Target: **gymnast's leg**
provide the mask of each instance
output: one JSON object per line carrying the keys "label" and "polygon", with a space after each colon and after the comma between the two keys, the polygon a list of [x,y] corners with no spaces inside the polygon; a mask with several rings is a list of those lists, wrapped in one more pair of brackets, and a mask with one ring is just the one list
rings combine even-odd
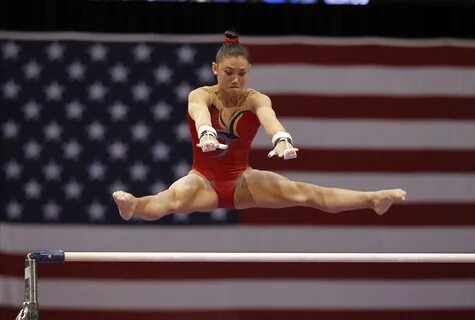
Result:
{"label": "gymnast's leg", "polygon": [[125,220],[131,219],[134,214],[145,220],[151,221],[157,220],[170,213],[187,213],[195,211],[209,211],[214,210],[217,206],[218,200],[217,196],[210,183],[203,177],[197,174],[190,172],[188,175],[176,181],[167,189],[155,195],[140,197],[136,197],[129,193],[122,191],[117,191],[113,193],[113,197],[118,207],[121,217]]}
{"label": "gymnast's leg", "polygon": [[399,189],[392,189],[367,192],[350,190],[338,188],[333,188],[323,187],[307,183],[292,181],[282,176],[272,172],[253,169],[249,169],[244,172],[236,189],[235,196],[235,205],[239,209],[254,207],[281,208],[295,206],[303,206],[312,207],[327,212],[333,213],[351,210],[369,208],[374,210],[378,214],[384,214],[395,201],[405,200],[406,191]]}

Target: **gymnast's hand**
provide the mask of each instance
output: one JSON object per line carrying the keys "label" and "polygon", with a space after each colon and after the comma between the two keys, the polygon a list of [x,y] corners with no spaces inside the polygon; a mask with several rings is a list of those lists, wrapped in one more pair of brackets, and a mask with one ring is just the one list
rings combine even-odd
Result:
{"label": "gymnast's hand", "polygon": [[279,158],[284,158],[284,160],[293,159],[297,157],[297,151],[300,149],[294,148],[287,140],[283,140],[279,142],[278,142],[274,149],[273,150],[269,152],[268,157],[272,157],[277,154]]}
{"label": "gymnast's hand", "polygon": [[200,141],[196,146],[202,149],[203,152],[207,152],[214,151],[218,149],[224,150],[228,148],[228,146],[224,144],[220,144],[214,135],[206,133],[205,133],[200,140]]}

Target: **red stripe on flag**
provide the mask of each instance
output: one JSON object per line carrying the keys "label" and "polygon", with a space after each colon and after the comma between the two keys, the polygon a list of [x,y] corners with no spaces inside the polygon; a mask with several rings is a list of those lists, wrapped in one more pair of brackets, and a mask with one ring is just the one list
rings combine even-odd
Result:
{"label": "red stripe on flag", "polygon": [[240,215],[242,223],[253,225],[303,225],[307,226],[316,225],[320,226],[324,225],[341,226],[345,225],[358,226],[452,226],[460,225],[461,226],[471,226],[475,225],[475,203],[453,204],[419,204],[397,205],[392,206],[388,212],[381,216],[376,215],[373,211],[368,209],[364,210],[348,211],[344,213],[334,214],[326,213],[316,209],[303,207],[298,207],[279,209],[253,208],[242,210]]}
{"label": "red stripe on flag", "polygon": [[[145,320],[156,319],[179,320],[192,320],[196,319],[203,320],[285,320],[295,319],[302,320],[313,320],[317,319],[328,320],[396,320],[407,319],[430,320],[445,320],[449,319],[464,320],[471,320],[475,319],[475,309],[433,310],[288,310],[284,309],[280,310],[201,310],[161,311],[136,311],[122,310],[118,311],[112,310],[85,310],[63,309],[58,308],[50,309],[40,307],[40,314],[42,319],[55,320],[105,320],[109,319],[120,320]],[[0,319],[14,319],[20,309],[20,305],[17,309],[10,307],[0,307]]]}
{"label": "red stripe on flag", "polygon": [[313,171],[336,172],[411,172],[415,173],[432,172],[442,173],[443,172],[475,172],[475,152],[472,150],[452,150],[448,151],[436,150],[351,150],[347,149],[341,150],[320,150],[299,148],[298,157],[290,161],[270,161],[267,155],[270,150],[255,149],[251,151],[250,160],[251,166],[255,168],[273,171]]}
{"label": "red stripe on flag", "polygon": [[[266,64],[284,64],[288,63],[334,65],[356,65],[379,64],[391,66],[475,66],[475,60],[473,58],[475,54],[475,48],[469,47],[433,46],[429,47],[405,47],[385,45],[326,45],[288,44],[278,44],[274,45],[247,45],[252,55],[251,58],[252,63]],[[276,52],[285,52],[285,54],[276,54]]]}
{"label": "red stripe on flag", "polygon": [[272,94],[273,107],[279,117],[331,118],[361,118],[384,119],[442,119],[447,120],[451,119],[466,120],[475,119],[475,97],[385,97],[353,96],[329,96],[295,95],[290,94],[284,95]]}

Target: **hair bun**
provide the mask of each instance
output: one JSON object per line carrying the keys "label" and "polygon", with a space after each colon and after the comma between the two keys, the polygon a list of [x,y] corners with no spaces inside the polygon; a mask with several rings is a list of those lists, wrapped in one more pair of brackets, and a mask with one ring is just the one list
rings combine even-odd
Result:
{"label": "hair bun", "polygon": [[233,43],[239,43],[239,37],[236,32],[227,30],[225,33],[224,44]]}

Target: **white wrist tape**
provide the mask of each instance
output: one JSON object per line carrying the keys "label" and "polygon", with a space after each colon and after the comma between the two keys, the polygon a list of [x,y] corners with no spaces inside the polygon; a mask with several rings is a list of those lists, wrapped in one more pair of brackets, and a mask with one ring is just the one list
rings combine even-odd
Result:
{"label": "white wrist tape", "polygon": [[210,134],[214,136],[215,138],[217,137],[217,133],[215,129],[212,127],[208,125],[203,125],[198,128],[198,138],[201,139],[204,134]]}
{"label": "white wrist tape", "polygon": [[272,143],[274,147],[275,147],[278,142],[282,140],[287,140],[291,145],[292,143],[292,138],[290,134],[286,132],[282,131],[279,131],[273,135],[272,139]]}

